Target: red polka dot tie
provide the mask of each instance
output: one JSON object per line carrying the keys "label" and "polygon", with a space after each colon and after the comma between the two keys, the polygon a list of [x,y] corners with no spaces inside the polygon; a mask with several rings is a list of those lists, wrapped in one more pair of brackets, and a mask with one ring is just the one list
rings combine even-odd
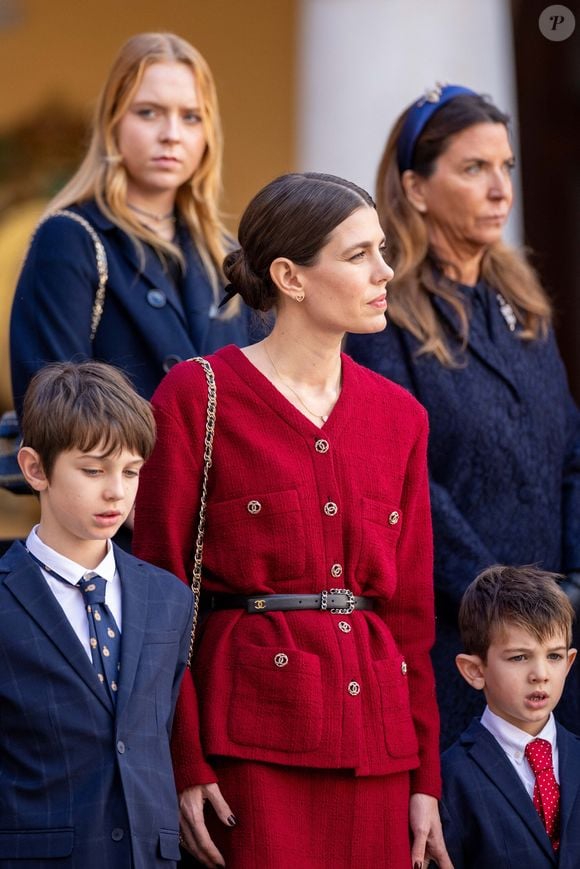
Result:
{"label": "red polka dot tie", "polygon": [[552,749],[549,741],[542,739],[534,739],[526,746],[525,755],[536,778],[533,796],[533,803],[544,824],[555,851],[559,849],[559,822],[560,790],[554,774],[552,759]]}

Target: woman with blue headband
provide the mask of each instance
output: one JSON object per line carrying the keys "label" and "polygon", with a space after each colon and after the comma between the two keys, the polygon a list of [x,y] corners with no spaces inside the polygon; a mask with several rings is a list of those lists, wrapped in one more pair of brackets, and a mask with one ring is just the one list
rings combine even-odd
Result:
{"label": "woman with blue headband", "polygon": [[[378,211],[387,241],[387,255],[396,275],[389,287],[388,329],[369,336],[351,336],[346,347],[356,360],[408,388],[428,410],[430,421],[429,457],[435,545],[437,640],[433,655],[442,723],[442,747],[448,746],[483,708],[480,698],[460,678],[453,661],[460,648],[456,614],[464,590],[479,571],[493,563],[530,564],[568,575],[564,586],[578,608],[580,596],[580,425],[551,327],[551,305],[535,273],[523,255],[502,242],[502,231],[512,206],[513,154],[508,133],[508,117],[482,96],[464,87],[436,86],[406,110],[393,127],[378,172]],[[578,733],[579,683],[572,676],[558,713],[563,722]]]}

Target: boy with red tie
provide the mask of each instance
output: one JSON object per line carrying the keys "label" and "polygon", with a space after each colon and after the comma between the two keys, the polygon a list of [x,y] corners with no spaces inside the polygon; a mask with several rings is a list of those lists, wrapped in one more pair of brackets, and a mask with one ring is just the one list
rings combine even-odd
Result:
{"label": "boy with red tie", "polygon": [[22,422],[23,444],[18,457],[24,476],[40,497],[41,519],[23,544],[16,542],[0,561],[0,869],[65,869],[171,869],[180,858],[178,812],[169,743],[175,701],[188,656],[193,605],[192,592],[176,578],[121,551],[109,540],[132,511],[141,467],[153,448],[156,431],[151,409],[116,368],[95,362],[53,364],[37,373],[26,392]]}
{"label": "boy with red tie", "polygon": [[475,689],[484,691],[488,706],[442,757],[443,789],[442,818],[446,844],[455,869],[507,869],[513,867],[576,869],[580,864],[580,739],[558,725],[552,713],[562,694],[566,678],[577,652],[570,648],[573,610],[555,575],[530,567],[519,568],[496,566],[486,570],[467,588],[461,604],[459,620],[465,651],[455,659],[462,676]]}

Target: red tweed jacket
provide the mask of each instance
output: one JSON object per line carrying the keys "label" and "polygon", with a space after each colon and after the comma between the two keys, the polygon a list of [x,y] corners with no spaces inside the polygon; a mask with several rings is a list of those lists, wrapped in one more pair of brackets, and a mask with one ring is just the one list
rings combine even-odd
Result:
{"label": "red tweed jacket", "polygon": [[[343,382],[340,398],[321,430],[285,399],[236,347],[229,346],[209,357],[216,375],[218,406],[203,562],[205,591],[241,594],[313,593],[336,586],[377,599],[375,610],[339,615],[315,611],[250,615],[238,609],[211,613],[199,633],[192,680],[184,680],[174,728],[174,751],[178,789],[217,779],[208,762],[214,754],[304,767],[353,768],[357,775],[378,775],[412,769],[412,790],[439,796],[438,720],[429,652],[434,636],[431,527],[426,463],[427,417],[423,408],[403,389],[342,356]],[[143,470],[136,512],[134,547],[136,554],[190,581],[201,478],[207,390],[204,373],[199,365],[188,361],[173,368],[153,396],[159,435],[154,454]]]}

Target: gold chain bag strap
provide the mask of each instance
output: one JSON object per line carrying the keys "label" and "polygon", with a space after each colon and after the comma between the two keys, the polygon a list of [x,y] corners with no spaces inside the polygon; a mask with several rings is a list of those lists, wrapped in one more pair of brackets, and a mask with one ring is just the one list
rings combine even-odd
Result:
{"label": "gold chain bag strap", "polygon": [[191,587],[194,598],[194,610],[188,658],[188,666],[190,665],[192,656],[199,610],[201,588],[203,547],[207,506],[207,488],[209,471],[212,464],[212,455],[216,416],[217,397],[214,373],[210,364],[207,360],[201,357],[194,357],[187,361],[198,363],[203,368],[207,383],[208,392],[204,446],[204,462],[201,491],[197,533],[195,545]]}
{"label": "gold chain bag strap", "polygon": [[[0,488],[4,488],[16,494],[29,494],[30,490],[23,477],[17,462],[17,455],[21,442],[21,437],[17,418],[14,410],[8,410],[0,416]],[[62,209],[45,216],[38,224],[30,244],[40,226],[53,217],[57,216],[69,218],[80,224],[90,236],[94,245],[96,264],[98,276],[98,284],[92,305],[90,331],[90,341],[92,345],[102,316],[106,292],[106,286],[108,279],[108,263],[105,248],[100,238],[90,223],[80,215],[67,209]]]}
{"label": "gold chain bag strap", "polygon": [[39,222],[37,229],[48,220],[54,217],[66,217],[73,220],[82,226],[90,236],[94,245],[96,264],[98,276],[98,284],[94,299],[91,316],[90,341],[93,342],[102,316],[106,292],[106,286],[108,279],[108,263],[105,248],[93,227],[85,218],[75,212],[65,209],[61,209],[49,214]]}

